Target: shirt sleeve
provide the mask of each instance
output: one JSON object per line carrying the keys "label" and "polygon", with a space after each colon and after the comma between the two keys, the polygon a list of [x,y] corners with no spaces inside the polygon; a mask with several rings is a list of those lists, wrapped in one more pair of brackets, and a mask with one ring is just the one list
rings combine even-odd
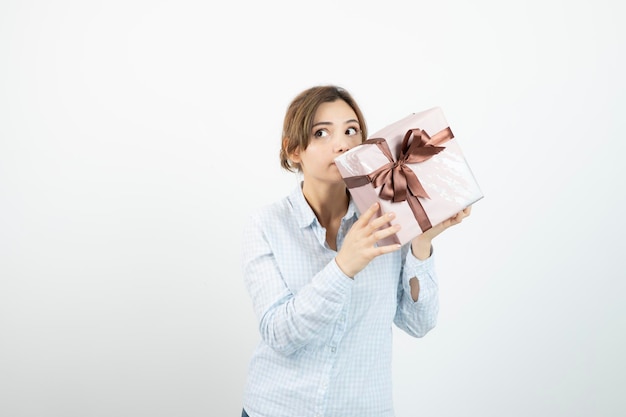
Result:
{"label": "shirt sleeve", "polygon": [[[398,287],[398,305],[394,321],[398,327],[414,337],[422,337],[436,326],[439,309],[439,302],[438,283],[435,268],[434,253],[431,248],[431,255],[426,260],[420,260],[413,256],[409,244],[402,250],[406,250],[405,261]],[[417,302],[412,300],[409,281],[414,277],[418,279],[420,288]]]}
{"label": "shirt sleeve", "polygon": [[[260,220],[255,217],[251,217],[244,228],[242,250],[242,266],[244,283],[252,300],[254,311],[258,319],[261,338],[276,351],[285,355],[291,355],[306,345],[321,338],[327,329],[335,323],[349,302],[353,281],[340,270],[333,259],[304,286],[295,295],[290,291],[283,278],[275,252],[282,249],[269,241]],[[285,242],[282,250],[288,250],[289,242]]]}

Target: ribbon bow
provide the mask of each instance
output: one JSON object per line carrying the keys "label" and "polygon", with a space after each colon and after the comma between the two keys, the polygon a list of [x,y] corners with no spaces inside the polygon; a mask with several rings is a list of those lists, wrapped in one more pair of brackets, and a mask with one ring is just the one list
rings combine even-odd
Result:
{"label": "ribbon bow", "polygon": [[382,186],[379,193],[380,198],[397,202],[407,201],[422,231],[430,229],[432,225],[418,197],[430,198],[416,175],[406,164],[424,162],[445,149],[445,147],[437,146],[453,138],[452,130],[448,127],[435,134],[432,138],[423,130],[418,128],[410,129],[406,132],[402,142],[398,159],[394,159],[387,142],[384,138],[375,138],[366,140],[363,144],[375,144],[387,158],[389,162],[367,175],[343,178],[349,189],[371,183],[375,188]]}

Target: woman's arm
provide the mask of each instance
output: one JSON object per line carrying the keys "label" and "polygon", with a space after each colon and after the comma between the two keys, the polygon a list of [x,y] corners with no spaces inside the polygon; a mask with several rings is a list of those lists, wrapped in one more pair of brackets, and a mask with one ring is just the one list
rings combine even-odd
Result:
{"label": "woman's arm", "polygon": [[[412,254],[418,259],[423,260],[427,259],[431,254],[432,250],[432,243],[433,239],[451,226],[461,223],[464,218],[468,217],[471,213],[471,205],[455,215],[424,232],[411,241],[411,246]],[[419,282],[417,279],[411,279],[410,283],[411,295],[414,301],[418,300],[420,291]]]}
{"label": "woman's arm", "polygon": [[[285,355],[292,354],[308,344],[325,337],[327,329],[335,323],[349,302],[353,280],[347,278],[332,259],[322,270],[309,278],[303,278],[307,283],[298,289],[297,295],[292,292],[286,282],[276,257],[273,245],[266,237],[260,221],[256,218],[252,218],[244,229],[242,248],[242,263],[244,283],[252,300],[254,311],[259,321],[259,329],[262,339],[276,351]],[[297,243],[285,242],[286,247]],[[303,270],[303,274],[311,273]]]}

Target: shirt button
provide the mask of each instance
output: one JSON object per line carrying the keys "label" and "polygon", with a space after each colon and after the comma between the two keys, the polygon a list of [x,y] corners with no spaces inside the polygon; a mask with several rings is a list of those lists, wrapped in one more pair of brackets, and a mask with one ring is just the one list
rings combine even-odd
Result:
{"label": "shirt button", "polygon": [[331,350],[332,353],[335,353],[336,351],[336,347],[332,347]]}

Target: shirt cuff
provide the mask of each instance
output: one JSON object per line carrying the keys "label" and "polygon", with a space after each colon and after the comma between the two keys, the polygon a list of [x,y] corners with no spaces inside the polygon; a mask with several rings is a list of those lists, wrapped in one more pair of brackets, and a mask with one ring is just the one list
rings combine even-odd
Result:
{"label": "shirt cuff", "polygon": [[408,251],[405,262],[403,277],[403,286],[405,291],[410,293],[410,280],[414,277],[418,279],[420,286],[418,301],[418,303],[424,302],[437,295],[437,279],[435,271],[434,250],[431,246],[430,256],[427,259],[421,260],[415,257],[410,249]]}

